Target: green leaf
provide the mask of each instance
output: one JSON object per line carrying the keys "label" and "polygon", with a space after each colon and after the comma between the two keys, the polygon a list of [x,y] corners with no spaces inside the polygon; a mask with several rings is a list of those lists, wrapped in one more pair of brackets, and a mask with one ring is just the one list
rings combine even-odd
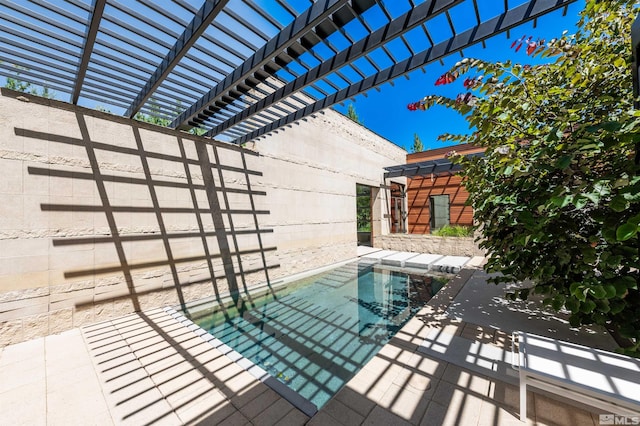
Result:
{"label": "green leaf", "polygon": [[596,304],[594,301],[590,300],[585,300],[580,306],[580,311],[587,314],[592,313],[595,308],[596,308]]}
{"label": "green leaf", "polygon": [[632,238],[637,234],[638,230],[638,226],[629,223],[625,223],[617,228],[616,233],[616,239],[619,241],[624,241],[628,240]]}
{"label": "green leaf", "polygon": [[571,298],[566,300],[565,305],[565,306],[569,311],[573,313],[577,313],[579,311],[580,303],[577,299],[576,299]]}
{"label": "green leaf", "polygon": [[608,299],[614,298],[617,294],[617,291],[615,286],[610,284],[607,284],[602,287],[604,288],[606,295],[604,296]]}
{"label": "green leaf", "polygon": [[589,200],[582,194],[578,195],[576,195],[573,200],[573,202],[574,206],[578,209],[582,209],[587,205]]}
{"label": "green leaf", "polygon": [[624,196],[618,195],[611,199],[609,206],[613,211],[617,212],[621,212],[625,210],[629,207],[629,202],[625,200]]}
{"label": "green leaf", "polygon": [[572,156],[566,155],[558,159],[555,164],[555,167],[560,169],[564,169],[568,167],[571,163],[572,159]]}
{"label": "green leaf", "polygon": [[558,295],[552,300],[551,305],[554,310],[559,311],[564,305],[564,297],[563,297],[560,295]]}
{"label": "green leaf", "polygon": [[573,199],[573,195],[563,195],[561,196],[555,196],[551,198],[551,202],[558,207],[563,208],[570,204]]}
{"label": "green leaf", "polygon": [[594,298],[598,299],[602,299],[606,297],[607,293],[603,286],[601,286],[591,287],[590,292]]}

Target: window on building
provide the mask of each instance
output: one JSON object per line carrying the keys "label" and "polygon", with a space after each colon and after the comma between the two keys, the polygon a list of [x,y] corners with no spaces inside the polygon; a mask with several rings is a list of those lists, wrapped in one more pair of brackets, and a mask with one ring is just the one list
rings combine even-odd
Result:
{"label": "window on building", "polygon": [[358,239],[358,245],[371,245],[372,241],[371,234],[371,211],[372,213],[371,204],[372,194],[371,187],[364,185],[356,184],[356,215]]}
{"label": "window on building", "polygon": [[390,233],[405,233],[406,231],[405,221],[406,217],[405,206],[405,200],[406,194],[404,185],[394,182],[390,183]]}
{"label": "window on building", "polygon": [[436,195],[430,197],[430,213],[431,211],[430,222],[431,232],[437,230],[450,223],[450,204],[449,195]]}

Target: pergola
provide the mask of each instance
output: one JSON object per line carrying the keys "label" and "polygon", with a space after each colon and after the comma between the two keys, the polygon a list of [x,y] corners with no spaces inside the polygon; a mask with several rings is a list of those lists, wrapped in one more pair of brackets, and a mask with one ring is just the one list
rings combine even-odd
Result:
{"label": "pergola", "polygon": [[0,3],[0,75],[54,90],[60,100],[86,106],[99,106],[127,117],[142,113],[167,120],[171,128],[186,129],[197,127],[205,130],[207,136],[236,143],[243,143],[388,82],[489,38],[558,9],[566,9],[572,0],[206,0],[13,0]]}

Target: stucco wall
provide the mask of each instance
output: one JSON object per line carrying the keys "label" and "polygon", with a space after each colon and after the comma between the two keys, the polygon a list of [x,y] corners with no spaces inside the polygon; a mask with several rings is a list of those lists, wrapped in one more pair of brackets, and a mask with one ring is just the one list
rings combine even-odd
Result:
{"label": "stucco wall", "polygon": [[402,162],[405,152],[332,111],[302,121],[248,145],[249,151],[94,111],[3,90],[0,100],[0,346],[119,316],[136,310],[181,303],[246,287],[285,275],[354,256],[356,247],[355,182],[380,186],[383,166]]}

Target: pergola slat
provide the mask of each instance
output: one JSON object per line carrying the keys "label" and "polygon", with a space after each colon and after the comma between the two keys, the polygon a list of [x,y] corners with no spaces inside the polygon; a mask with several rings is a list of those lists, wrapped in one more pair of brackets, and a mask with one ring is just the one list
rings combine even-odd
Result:
{"label": "pergola slat", "polygon": [[334,104],[357,95],[423,66],[488,38],[524,23],[551,11],[561,8],[574,0],[532,0],[486,21],[435,45],[434,46],[392,66],[380,71],[374,75],[326,97],[270,124],[233,141],[233,143],[240,144],[263,135]]}
{"label": "pergola slat", "polygon": [[205,135],[213,137],[250,116],[262,110],[328,75],[335,70],[364,56],[377,48],[381,45],[420,25],[426,20],[462,2],[459,0],[446,0],[441,1],[437,10],[434,2],[426,2],[419,5],[352,45],[338,53],[330,59],[322,63],[274,92],[225,122],[212,129]]}
{"label": "pergola slat", "polygon": [[93,47],[95,42],[106,3],[106,0],[95,0],[90,24],[85,39],[85,43],[82,52],[81,58],[76,77],[74,87],[71,98],[71,103],[77,104],[83,84],[90,58],[93,51]]}
{"label": "pergola slat", "polygon": [[228,0],[217,0],[215,1],[205,1],[204,4],[166,56],[125,113],[126,116],[131,117],[135,115],[140,109],[144,103],[161,84],[166,77],[203,33],[228,2]]}
{"label": "pergola slat", "polygon": [[[435,61],[443,62],[443,58],[496,35],[557,9],[567,12],[567,6],[577,0],[498,0],[488,9],[500,16],[485,16],[485,3],[475,0],[410,0],[401,6],[378,0],[325,0],[260,2],[256,0],[172,0],[171,7],[153,0],[140,0],[134,4],[119,0],[30,0],[23,3],[7,2],[0,3],[0,75],[56,90],[72,103],[98,104],[130,117],[140,112],[168,119],[172,127],[197,126],[207,131],[207,135],[238,143],[250,140],[309,115],[380,86]],[[443,13],[442,20],[431,19]],[[443,27],[430,26],[436,22]]]}
{"label": "pergola slat", "polygon": [[281,31],[279,35],[270,41],[231,73],[220,83],[213,88],[194,105],[189,108],[173,121],[169,126],[175,128],[180,127],[200,111],[214,102],[231,88],[242,82],[269,61],[281,50],[285,49],[310,30],[348,2],[348,0],[319,0]]}

